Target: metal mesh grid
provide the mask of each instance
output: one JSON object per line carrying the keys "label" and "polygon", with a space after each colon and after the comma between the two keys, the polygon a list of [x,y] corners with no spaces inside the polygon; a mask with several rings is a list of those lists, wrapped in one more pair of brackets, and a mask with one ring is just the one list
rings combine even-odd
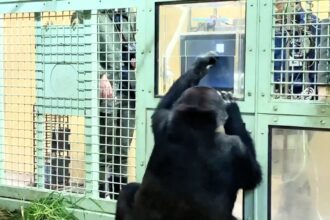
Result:
{"label": "metal mesh grid", "polygon": [[98,73],[100,77],[100,127],[100,162],[99,167],[100,171],[99,175],[100,179],[100,197],[105,197],[108,195],[112,198],[116,198],[122,185],[127,183],[128,180],[134,180],[135,174],[134,148],[129,147],[136,144],[134,142],[135,118],[135,51],[136,45],[135,41],[136,25],[136,11],[133,9],[119,9],[115,10],[104,10],[99,12],[98,19],[98,56],[99,64]]}
{"label": "metal mesh grid", "polygon": [[273,0],[274,9],[273,18],[273,50],[272,93],[272,98],[286,100],[305,100],[322,101],[327,100],[329,96],[330,69],[330,4],[328,0]]}
{"label": "metal mesh grid", "polygon": [[[64,12],[24,13],[1,14],[0,49],[0,87],[1,91],[0,104],[0,156],[0,185],[20,187],[34,187],[78,193],[91,192],[92,188],[87,182],[98,185],[100,198],[109,197],[114,200],[122,185],[135,179],[135,33],[136,11],[132,9],[119,9],[115,10]],[[90,161],[90,148],[98,149],[99,161]],[[92,111],[97,111],[98,123],[94,124],[90,121]],[[99,180],[91,179],[89,174],[99,171]],[[90,137],[97,136],[100,140],[95,144]],[[92,105],[94,99],[98,99],[98,104]],[[92,191],[93,195],[99,194]]]}
{"label": "metal mesh grid", "polygon": [[1,154],[2,160],[0,168],[0,180],[1,184],[16,186],[32,186],[34,175],[34,153],[33,142],[34,135],[33,124],[34,104],[36,101],[35,89],[31,89],[36,87],[34,61],[35,63],[35,40],[31,28],[33,24],[33,15],[27,14],[13,14],[11,15],[1,15],[1,22],[3,26],[1,37],[1,90],[1,127],[2,131],[1,144]]}

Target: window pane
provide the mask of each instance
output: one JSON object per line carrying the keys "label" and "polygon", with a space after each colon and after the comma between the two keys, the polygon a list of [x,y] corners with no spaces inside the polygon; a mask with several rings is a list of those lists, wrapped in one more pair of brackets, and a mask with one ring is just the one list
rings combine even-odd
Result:
{"label": "window pane", "polygon": [[158,36],[157,54],[157,95],[163,95],[180,75],[187,70],[198,55],[205,53],[211,50],[220,52],[220,65],[215,66],[201,81],[201,85],[207,85],[222,90],[230,91],[234,92],[235,97],[242,99],[244,94],[244,59],[245,55],[244,51],[245,47],[245,1],[224,1],[222,2],[178,4],[161,4],[157,6],[159,19],[156,32]]}
{"label": "window pane", "polygon": [[330,219],[330,192],[329,188],[330,182],[329,161],[330,149],[329,145],[330,141],[330,137],[329,132],[321,131],[286,129],[277,128],[272,130],[272,140],[271,193],[271,220],[313,220]]}

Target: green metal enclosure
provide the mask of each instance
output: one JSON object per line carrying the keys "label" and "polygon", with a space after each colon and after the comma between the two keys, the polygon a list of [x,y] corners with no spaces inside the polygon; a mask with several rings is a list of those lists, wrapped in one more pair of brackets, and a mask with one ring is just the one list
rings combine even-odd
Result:
{"label": "green metal enclosure", "polygon": [[329,161],[330,141],[330,0],[239,0],[235,1],[193,0],[100,0],[84,1],[74,0],[24,1],[7,0],[0,2],[0,208],[17,209],[56,190],[78,202],[81,209],[73,210],[80,219],[114,219],[117,192],[126,182],[141,181],[153,146],[153,137],[150,127],[152,113],[161,97],[197,53],[207,49],[210,42],[218,52],[226,53],[228,44],[235,48],[224,56],[230,60],[232,71],[230,89],[238,99],[244,120],[255,141],[258,162],[262,165],[263,181],[255,191],[240,192],[233,212],[238,219],[251,220],[304,219],[309,220],[330,219],[330,191],[327,187],[330,183]]}

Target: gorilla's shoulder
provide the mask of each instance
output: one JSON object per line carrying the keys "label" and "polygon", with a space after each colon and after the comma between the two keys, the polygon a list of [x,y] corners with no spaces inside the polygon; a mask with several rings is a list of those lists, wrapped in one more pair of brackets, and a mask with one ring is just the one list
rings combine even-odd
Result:
{"label": "gorilla's shoulder", "polygon": [[240,154],[244,152],[244,146],[239,136],[235,135],[228,135],[224,133],[217,133],[215,139],[216,147],[220,150],[224,152],[232,153],[236,153]]}

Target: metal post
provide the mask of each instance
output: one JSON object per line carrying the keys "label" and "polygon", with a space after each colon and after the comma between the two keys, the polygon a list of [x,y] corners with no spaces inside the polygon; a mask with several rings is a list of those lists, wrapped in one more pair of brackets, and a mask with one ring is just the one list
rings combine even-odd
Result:
{"label": "metal post", "polygon": [[84,20],[85,26],[90,25],[88,33],[92,33],[88,42],[91,43],[91,69],[90,74],[87,75],[87,79],[89,88],[84,89],[90,93],[86,93],[86,98],[85,125],[85,136],[86,140],[85,151],[86,152],[85,159],[86,174],[85,178],[86,182],[86,194],[91,196],[95,198],[99,197],[98,191],[99,173],[99,135],[98,112],[98,76],[97,71],[98,67],[97,58],[98,53],[97,48],[97,36],[98,30],[97,26],[98,22],[97,17],[97,10],[93,10],[91,13],[91,17],[90,20]]}

